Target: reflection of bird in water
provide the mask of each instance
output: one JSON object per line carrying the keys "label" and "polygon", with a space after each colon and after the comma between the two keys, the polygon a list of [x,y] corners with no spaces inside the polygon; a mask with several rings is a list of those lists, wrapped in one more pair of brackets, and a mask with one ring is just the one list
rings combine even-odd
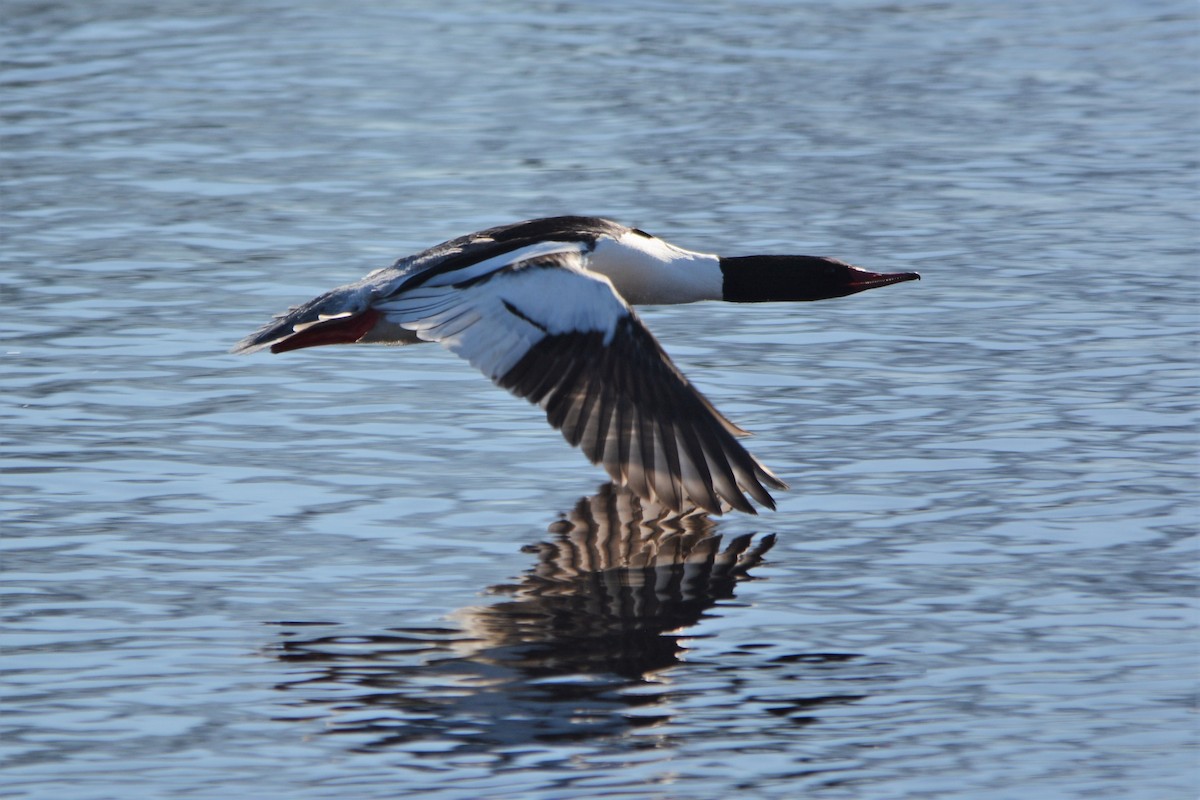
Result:
{"label": "reflection of bird in water", "polygon": [[797,255],[722,257],[681,249],[640,230],[601,218],[565,216],[499,226],[444,242],[289,310],[234,346],[234,352],[283,352],[312,346],[369,342],[405,345],[437,341],[470,362],[500,386],[543,407],[551,424],[618,483],[629,485],[641,499],[655,498],[678,511],[695,505],[716,514],[726,506],[754,514],[749,498],[774,509],[768,488],[786,486],[735,439],[744,432],[723,416],[680,372],[631,308],[631,304],[674,304],[710,300],[740,302],[821,300],[920,278],[916,273],[873,273],[831,258]]}
{"label": "reflection of bird in water", "polygon": [[[714,521],[702,511],[680,514],[641,500],[628,489],[607,484],[550,527],[552,537],[528,548],[538,559],[517,583],[489,589],[512,599],[453,613],[456,628],[397,627],[374,633],[333,631],[313,637],[314,628],[291,622],[279,649],[279,660],[296,665],[298,677],[279,686],[308,717],[316,707],[329,716],[327,731],[357,737],[359,747],[402,747],[414,742],[443,758],[449,752],[505,754],[530,743],[580,741],[671,718],[670,699],[680,692],[710,694],[715,713],[726,703],[733,715],[739,702],[761,702],[758,695],[745,696],[741,683],[722,685],[746,669],[747,658],[771,654],[755,693],[774,684],[795,695],[794,671],[839,664],[858,658],[854,654],[780,652],[780,643],[736,645],[737,665],[691,662],[679,668],[683,636],[763,560],[775,537],[736,536],[724,549]],[[774,714],[797,714],[797,722],[812,722],[814,708],[860,699],[840,691],[786,701],[768,709]],[[680,670],[670,678],[650,676],[673,666]],[[689,675],[704,688],[688,687]]]}
{"label": "reflection of bird in water", "polygon": [[733,539],[723,551],[713,518],[702,512],[679,514],[655,502],[643,502],[628,489],[609,483],[595,496],[581,499],[571,513],[549,528],[555,537],[524,549],[538,554],[538,561],[516,586],[493,587],[492,591],[515,594],[516,599],[487,606],[464,609],[454,616],[477,639],[466,644],[480,658],[500,647],[506,659],[518,658],[523,668],[538,672],[605,671],[633,677],[674,664],[680,648],[677,637],[664,634],[694,625],[718,600],[733,597],[735,584],[757,565],[776,540],[771,534],[755,542],[751,533]]}

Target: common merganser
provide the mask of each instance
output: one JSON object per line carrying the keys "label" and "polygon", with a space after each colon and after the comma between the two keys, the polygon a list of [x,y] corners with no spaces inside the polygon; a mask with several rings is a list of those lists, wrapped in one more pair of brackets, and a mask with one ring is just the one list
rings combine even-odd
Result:
{"label": "common merganser", "polygon": [[250,353],[269,347],[274,354],[319,345],[358,343],[412,344],[436,341],[471,363],[501,387],[544,408],[550,424],[616,481],[642,497],[681,511],[694,506],[718,514],[730,508],[757,514],[747,495],[772,510],[776,506],[766,487],[788,488],[734,438],[748,433],[725,418],[680,372],[630,306],[636,304],[674,304],[710,300],[738,302],[807,301],[838,297],[921,277],[916,272],[874,273],[832,258],[798,255],[723,257],[678,248],[643,231],[602,218],[565,216],[524,221],[462,236],[405,258],[283,313],[231,349],[235,353]]}

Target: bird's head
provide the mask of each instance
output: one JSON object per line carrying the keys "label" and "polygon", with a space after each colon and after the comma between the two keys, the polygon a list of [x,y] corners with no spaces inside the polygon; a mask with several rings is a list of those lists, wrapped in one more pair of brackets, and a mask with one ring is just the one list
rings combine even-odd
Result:
{"label": "bird's head", "polygon": [[834,258],[798,255],[760,255],[721,258],[724,300],[735,302],[810,301],[840,297],[879,287],[901,282],[921,279],[916,272],[878,273],[857,267]]}

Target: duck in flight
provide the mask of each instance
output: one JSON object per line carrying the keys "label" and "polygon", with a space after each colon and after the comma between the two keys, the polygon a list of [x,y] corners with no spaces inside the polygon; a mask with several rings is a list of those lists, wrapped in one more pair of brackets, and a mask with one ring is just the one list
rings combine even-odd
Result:
{"label": "duck in flight", "polygon": [[469,362],[503,388],[540,406],[567,441],[640,497],[680,511],[696,507],[716,514],[732,508],[756,514],[750,499],[774,510],[769,488],[787,487],[736,440],[747,433],[727,419],[685,378],[632,309],[632,305],[689,303],[705,300],[746,302],[822,300],[920,278],[916,272],[874,273],[831,258],[797,255],[723,257],[681,249],[638,229],[600,218],[563,216],[499,226],[456,238],[415,254],[285,312],[232,348],[238,354],[269,348],[274,354],[319,345],[359,343],[412,344],[436,341]]}

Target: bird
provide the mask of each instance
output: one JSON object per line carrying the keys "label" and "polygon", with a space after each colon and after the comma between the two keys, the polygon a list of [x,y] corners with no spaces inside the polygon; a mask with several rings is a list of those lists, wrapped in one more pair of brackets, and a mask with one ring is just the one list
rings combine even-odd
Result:
{"label": "bird", "polygon": [[550,424],[617,483],[642,498],[681,512],[694,507],[718,515],[732,509],[757,514],[752,501],[775,510],[770,490],[788,486],[737,441],[748,433],[728,419],[682,374],[634,310],[634,305],[679,304],[713,300],[738,303],[822,300],[921,278],[916,272],[876,273],[830,257],[802,255],[756,255],[725,257],[680,248],[640,229],[600,217],[556,216],[497,226],[445,241],[285,311],[232,347],[232,353],[285,352],[316,346],[358,343],[408,345],[435,341],[470,363],[499,386],[543,408]]}

